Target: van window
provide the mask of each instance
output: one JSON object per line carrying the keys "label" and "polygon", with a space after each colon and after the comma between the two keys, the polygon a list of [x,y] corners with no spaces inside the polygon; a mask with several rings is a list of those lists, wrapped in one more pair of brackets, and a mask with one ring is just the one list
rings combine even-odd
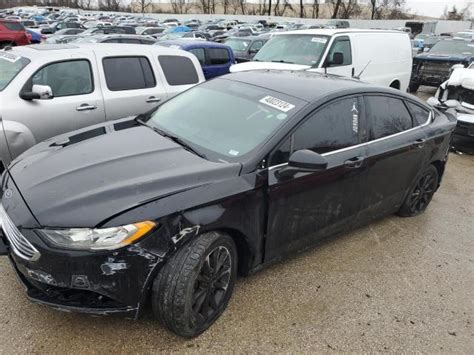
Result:
{"label": "van window", "polygon": [[332,60],[333,58],[334,53],[338,52],[343,54],[344,58],[344,60],[342,64],[338,65],[331,64],[328,66],[332,67],[339,66],[351,65],[352,63],[351,45],[349,37],[345,36],[344,37],[340,37],[336,38],[332,45],[326,60]]}
{"label": "van window", "polygon": [[186,85],[195,84],[199,82],[199,78],[194,65],[191,59],[187,57],[183,56],[166,55],[158,56],[158,58],[166,79],[169,85],[173,86],[178,85]]}
{"label": "van window", "polygon": [[156,83],[152,68],[149,61],[146,57],[109,57],[103,59],[103,65],[107,86],[110,91],[116,91],[133,90],[151,88],[156,86]]}
{"label": "van window", "polygon": [[[34,74],[31,80],[31,85],[47,85],[51,87],[54,97],[61,97],[88,94],[94,91],[93,80],[91,67],[89,61],[85,60],[75,60],[71,61],[58,62],[47,65]],[[30,87],[27,91],[31,90],[32,86]]]}
{"label": "van window", "polygon": [[366,116],[370,126],[370,140],[374,140],[395,134],[412,128],[412,119],[405,105],[402,100],[396,98],[385,96],[365,96],[365,106]]}
{"label": "van window", "polygon": [[220,65],[229,63],[230,59],[229,53],[228,53],[227,49],[221,48],[207,48],[208,58],[210,66],[211,65]]}

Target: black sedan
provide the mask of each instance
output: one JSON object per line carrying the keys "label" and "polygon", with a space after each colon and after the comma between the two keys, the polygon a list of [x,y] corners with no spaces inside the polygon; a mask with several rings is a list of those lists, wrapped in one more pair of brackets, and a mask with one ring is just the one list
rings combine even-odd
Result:
{"label": "black sedan", "polygon": [[0,215],[3,231],[1,250],[9,257],[31,300],[57,309],[103,315],[119,313],[136,319],[150,300],[156,317],[167,327],[179,335],[190,337],[200,334],[218,318],[229,302],[237,275],[246,275],[329,236],[345,232],[379,217],[394,213],[404,216],[415,216],[425,211],[440,183],[446,164],[450,139],[456,124],[455,119],[429,107],[418,99],[395,90],[371,86],[354,80],[303,72],[281,72],[263,71],[231,74],[199,85],[166,102],[148,114],[95,126],[48,140],[30,149],[12,163],[3,175]]}

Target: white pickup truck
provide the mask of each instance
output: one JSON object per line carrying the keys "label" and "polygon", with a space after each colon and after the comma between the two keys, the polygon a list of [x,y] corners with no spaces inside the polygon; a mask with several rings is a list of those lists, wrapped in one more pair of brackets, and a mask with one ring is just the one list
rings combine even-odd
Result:
{"label": "white pickup truck", "polygon": [[6,164],[27,149],[39,142],[56,135],[106,121],[144,113],[155,107],[161,102],[205,80],[201,67],[196,57],[191,53],[171,48],[156,46],[109,44],[83,44],[79,45],[49,45],[16,47],[12,49],[0,51],[0,135],[0,158]]}

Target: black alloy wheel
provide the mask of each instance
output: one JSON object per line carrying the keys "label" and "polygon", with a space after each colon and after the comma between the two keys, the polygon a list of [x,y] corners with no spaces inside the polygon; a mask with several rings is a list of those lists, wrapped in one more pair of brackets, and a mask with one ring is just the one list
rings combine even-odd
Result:
{"label": "black alloy wheel", "polygon": [[178,335],[185,337],[195,337],[203,332],[212,325],[225,309],[231,297],[237,274],[237,250],[233,239],[224,233],[216,232],[209,232],[201,235],[182,246],[169,259],[159,272],[153,284],[152,293],[152,306],[155,315],[163,325]]}
{"label": "black alloy wheel", "polygon": [[219,311],[225,298],[230,282],[232,270],[232,261],[230,251],[224,246],[219,246],[210,252],[206,258],[202,266],[199,274],[195,282],[194,287],[192,308],[197,324],[203,324],[214,318]]}
{"label": "black alloy wheel", "polygon": [[432,165],[430,165],[415,182],[399,212],[400,216],[415,216],[424,212],[431,201],[438,186],[438,170]]}

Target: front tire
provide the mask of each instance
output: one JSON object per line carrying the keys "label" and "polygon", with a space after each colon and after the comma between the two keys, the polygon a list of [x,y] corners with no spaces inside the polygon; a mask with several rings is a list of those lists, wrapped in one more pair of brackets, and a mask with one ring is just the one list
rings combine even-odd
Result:
{"label": "front tire", "polygon": [[414,185],[410,190],[405,200],[398,213],[399,216],[410,217],[418,215],[424,212],[428,206],[438,186],[439,178],[438,171],[434,165],[429,165],[417,179]]}
{"label": "front tire", "polygon": [[235,244],[230,236],[217,232],[210,232],[202,235],[183,246],[170,258],[160,271],[154,281],[152,291],[152,307],[155,315],[163,325],[178,335],[185,337],[196,337],[212,325],[225,309],[232,294],[237,273],[237,252]]}

